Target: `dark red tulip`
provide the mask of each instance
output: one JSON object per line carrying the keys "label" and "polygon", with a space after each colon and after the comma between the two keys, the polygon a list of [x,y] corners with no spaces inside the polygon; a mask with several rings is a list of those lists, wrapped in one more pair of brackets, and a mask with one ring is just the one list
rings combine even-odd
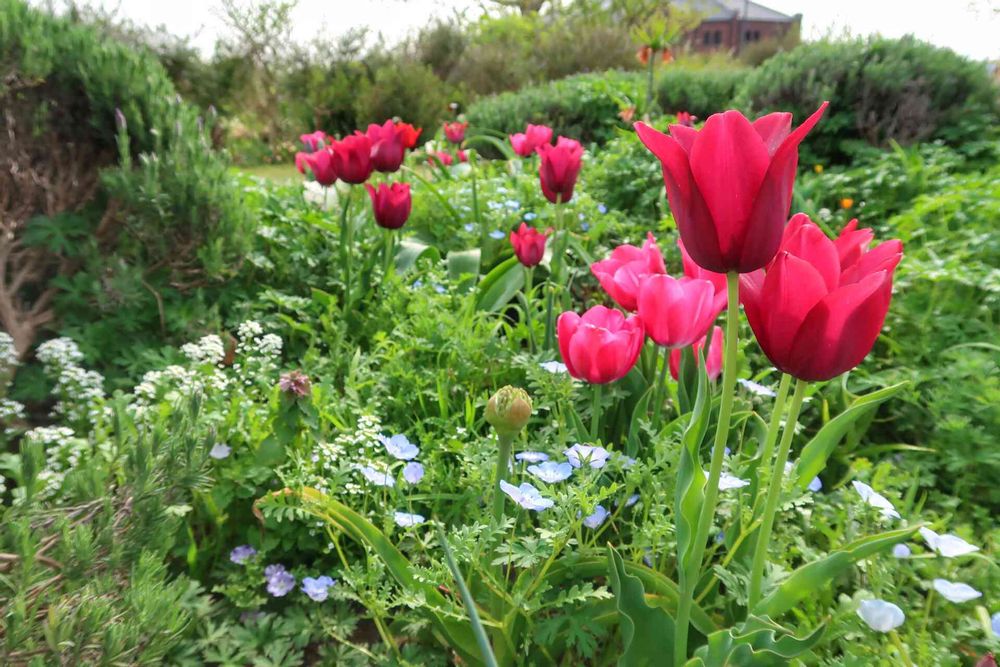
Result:
{"label": "dark red tulip", "polygon": [[333,142],[331,148],[333,152],[333,161],[338,177],[345,182],[352,184],[359,184],[365,182],[371,174],[373,167],[371,158],[372,146],[369,138],[357,131],[354,135],[346,136],[342,140]]}
{"label": "dark red tulip", "polygon": [[403,161],[406,148],[403,137],[392,120],[388,120],[382,125],[370,124],[365,134],[371,143],[371,160],[373,168],[379,172],[390,173],[397,171]]}
{"label": "dark red tulip", "polygon": [[740,294],[748,320],[764,353],[778,369],[800,379],[811,381],[828,380],[857,366],[871,350],[884,322],[890,302],[893,272],[902,257],[902,243],[897,240],[886,241],[869,250],[870,230],[856,230],[856,222],[847,226],[835,243],[804,214],[796,214],[785,229],[777,255],[766,269],[741,276]]}
{"label": "dark red tulip", "polygon": [[300,140],[309,152],[314,152],[328,145],[329,140],[325,132],[318,130],[312,133],[300,135]]}
{"label": "dark red tulip", "polygon": [[510,242],[520,263],[529,268],[538,265],[544,256],[547,234],[529,226],[522,222],[518,230],[510,232]]}
{"label": "dark red tulip", "polygon": [[466,130],[468,126],[468,122],[461,122],[456,121],[452,122],[445,122],[443,125],[444,132],[447,140],[452,143],[459,144],[464,140]]}
{"label": "dark red tulip", "polygon": [[509,138],[515,153],[522,157],[528,157],[534,154],[539,146],[550,143],[553,135],[553,130],[549,126],[528,124],[524,132],[510,135]]}
{"label": "dark red tulip", "polygon": [[339,178],[335,166],[333,156],[329,148],[323,148],[315,152],[311,153],[300,152],[296,154],[295,163],[298,170],[303,174],[310,173],[318,183],[324,186],[330,186]]}
{"label": "dark red tulip", "polygon": [[621,312],[598,305],[591,308],[581,316],[574,312],[563,312],[557,320],[557,335],[561,356],[571,376],[595,384],[604,384],[623,378],[636,363],[644,340],[644,325],[638,316],[625,317]]}
{"label": "dark red tulip", "polygon": [[[714,326],[712,331],[711,340],[706,361],[706,372],[709,379],[714,381],[721,373],[723,366],[723,354],[724,338],[722,328],[718,326]],[[672,376],[675,381],[679,379],[679,375],[682,353],[682,348],[675,348],[670,351],[669,362],[669,369]],[[699,354],[704,348],[707,337],[706,335],[692,345],[696,363],[700,364]]]}
{"label": "dark red tulip", "polygon": [[544,144],[538,147],[537,151],[541,157],[539,172],[542,190],[544,195],[551,203],[565,203],[571,200],[574,187],[582,165],[583,148],[580,143],[572,139],[560,136],[555,146]]}
{"label": "dark red tulip", "polygon": [[412,125],[408,123],[396,123],[396,130],[402,139],[405,149],[413,149],[422,131],[422,128],[416,128]]}
{"label": "dark red tulip", "polygon": [[687,250],[698,265],[711,271],[722,273],[733,271],[747,273],[763,267],[773,259],[781,242],[782,231],[789,212],[798,158],[798,145],[819,120],[827,106],[826,102],[796,130],[791,130],[791,113],[772,113],[751,122],[736,110],[710,115],[701,131],[677,124],[671,126],[669,136],[639,121],[635,126],[641,140],[661,162],[670,207]]}
{"label": "dark red tulip", "polygon": [[371,199],[376,223],[380,226],[387,229],[399,229],[404,225],[410,214],[412,206],[410,187],[408,183],[379,184],[377,189],[366,182],[365,186]]}

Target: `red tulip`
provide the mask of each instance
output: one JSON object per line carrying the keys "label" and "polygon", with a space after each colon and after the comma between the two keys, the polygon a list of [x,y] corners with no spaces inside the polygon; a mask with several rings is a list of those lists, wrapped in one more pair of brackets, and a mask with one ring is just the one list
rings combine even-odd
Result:
{"label": "red tulip", "polygon": [[690,256],[687,252],[682,240],[678,237],[678,246],[681,251],[684,273],[687,277],[707,280],[712,283],[715,289],[715,300],[713,306],[720,312],[725,309],[728,302],[727,287],[727,279],[725,274],[712,272],[702,268],[692,260]]}
{"label": "red tulip", "polygon": [[636,311],[640,279],[649,274],[665,274],[666,270],[663,258],[652,233],[647,233],[647,239],[641,249],[629,244],[620,245],[613,250],[610,257],[592,264],[591,271],[614,301],[624,309],[630,311]]}
{"label": "red tulip", "polygon": [[443,125],[444,132],[447,140],[452,143],[459,144],[464,140],[466,130],[468,126],[468,122],[445,122]]}
{"label": "red tulip", "polygon": [[366,182],[365,186],[371,199],[376,223],[380,226],[387,229],[399,229],[404,225],[410,215],[412,203],[409,183],[379,184],[377,189]]}
{"label": "red tulip", "polygon": [[560,136],[555,146],[544,144],[538,147],[537,151],[541,157],[539,172],[542,190],[544,195],[551,203],[565,203],[571,200],[575,184],[580,170],[583,151],[581,144],[577,141]]}
{"label": "red tulip", "polygon": [[422,128],[416,128],[412,125],[408,123],[396,123],[396,130],[402,139],[404,147],[407,149],[413,149],[422,131]]}
{"label": "red tulip", "polygon": [[330,186],[337,180],[338,176],[334,163],[333,156],[329,148],[324,148],[312,153],[298,152],[294,161],[299,172],[305,174],[307,169],[318,183],[324,186]]}
{"label": "red tulip", "polygon": [[397,171],[402,163],[406,148],[403,135],[398,126],[391,120],[387,120],[383,125],[370,124],[365,134],[371,143],[371,161],[375,170],[385,173],[389,173]]}
{"label": "red tulip", "polygon": [[676,114],[676,123],[683,126],[690,127],[694,127],[695,122],[697,117],[688,112],[684,111],[681,111]]}
{"label": "red tulip", "polygon": [[534,154],[539,146],[550,143],[553,135],[553,130],[549,126],[528,124],[524,132],[514,134],[509,136],[512,146],[516,154],[522,157],[528,157]]}
{"label": "red tulip", "polygon": [[[710,380],[716,380],[722,372],[723,362],[723,351],[724,341],[723,332],[721,326],[714,326],[712,332],[711,341],[706,362],[706,371]],[[679,374],[682,352],[682,348],[675,348],[670,351],[669,362],[669,370],[675,381],[679,379]],[[700,364],[699,353],[703,350],[707,336],[692,344],[696,363]]]}
{"label": "red tulip", "polygon": [[539,231],[522,222],[518,230],[510,233],[510,242],[520,263],[529,268],[538,265],[541,261],[544,255],[547,237],[547,233]]}
{"label": "red tulip", "polygon": [[468,162],[468,157],[466,151],[462,150],[456,151],[456,156],[459,162],[462,163]]}
{"label": "red tulip", "polygon": [[357,131],[354,135],[346,136],[342,140],[333,142],[332,146],[334,167],[340,179],[351,184],[359,184],[365,182],[371,174],[373,169],[371,157],[372,147],[371,142],[368,137]]}
{"label": "red tulip", "polygon": [[452,155],[443,151],[428,152],[428,163],[433,166],[435,162],[434,158],[436,158],[445,166],[451,166],[455,160]]}
{"label": "red tulip", "polygon": [[697,264],[710,271],[747,273],[763,267],[773,259],[778,249],[790,206],[798,158],[798,145],[819,120],[827,106],[826,102],[796,130],[791,131],[791,113],[774,113],[761,117],[752,123],[736,110],[710,116],[701,130],[673,124],[668,136],[639,121],[635,126],[641,140],[661,162],[670,207],[688,252]]}
{"label": "red tulip", "polygon": [[884,322],[891,298],[892,274],[902,257],[902,243],[897,240],[887,241],[869,250],[870,230],[857,230],[855,221],[848,225],[836,241],[831,241],[805,214],[796,214],[786,227],[778,254],[767,268],[741,277],[741,297],[748,320],[764,353],[778,369],[800,379],[811,381],[828,380],[857,366],[871,350]]}
{"label": "red tulip", "polygon": [[680,348],[688,346],[704,336],[720,311],[714,307],[715,288],[710,281],[686,278],[677,279],[665,274],[652,274],[641,278],[637,302],[639,316],[643,322],[648,336],[658,345],[671,348]]}
{"label": "red tulip", "polygon": [[312,133],[300,135],[300,140],[303,144],[310,152],[314,152],[324,147],[328,144],[328,138],[324,131],[318,130]]}
{"label": "red tulip", "polygon": [[636,316],[625,317],[621,312],[598,305],[591,308],[581,316],[573,312],[563,312],[557,320],[557,333],[561,356],[571,376],[595,384],[603,384],[615,381],[625,376],[635,364],[644,340],[643,322]]}

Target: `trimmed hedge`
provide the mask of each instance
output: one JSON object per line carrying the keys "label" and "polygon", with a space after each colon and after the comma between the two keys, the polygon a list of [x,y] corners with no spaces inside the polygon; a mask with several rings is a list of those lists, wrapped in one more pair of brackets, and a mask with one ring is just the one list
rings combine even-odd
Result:
{"label": "trimmed hedge", "polygon": [[746,79],[749,70],[743,68],[717,69],[693,69],[673,66],[664,68],[656,81],[656,95],[660,109],[669,114],[686,111],[702,119],[714,113],[733,107],[733,100],[741,83]]}

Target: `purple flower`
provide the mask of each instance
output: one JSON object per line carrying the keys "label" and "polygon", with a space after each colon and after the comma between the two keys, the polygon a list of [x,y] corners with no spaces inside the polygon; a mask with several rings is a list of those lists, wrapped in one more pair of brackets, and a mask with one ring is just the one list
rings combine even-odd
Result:
{"label": "purple flower", "polygon": [[282,392],[301,397],[307,396],[310,392],[311,388],[309,377],[300,371],[296,370],[283,374],[280,378],[279,383],[279,387]]}
{"label": "purple flower", "polygon": [[527,467],[527,471],[540,480],[549,484],[560,482],[569,478],[573,472],[573,466],[567,462],[561,462],[547,461],[540,464],[531,465]]}
{"label": "purple flower", "polygon": [[594,512],[583,520],[583,524],[590,529],[597,529],[606,520],[609,515],[609,511],[601,505],[597,505]]}
{"label": "purple flower", "polygon": [[598,446],[585,445],[577,443],[563,452],[570,464],[577,468],[584,466],[595,468],[603,468],[610,456],[610,452],[602,447]]}
{"label": "purple flower", "polygon": [[303,577],[301,589],[308,597],[317,602],[321,602],[327,599],[329,588],[335,584],[334,580],[328,576],[323,575],[317,578],[307,577]]}
{"label": "purple flower", "polygon": [[236,564],[244,564],[249,559],[256,555],[257,553],[256,549],[249,545],[242,545],[233,549],[230,554],[230,561]]}
{"label": "purple flower", "polygon": [[284,565],[278,564],[273,564],[266,567],[264,571],[265,579],[267,584],[266,589],[273,597],[283,597],[295,587],[295,577],[285,569]]}

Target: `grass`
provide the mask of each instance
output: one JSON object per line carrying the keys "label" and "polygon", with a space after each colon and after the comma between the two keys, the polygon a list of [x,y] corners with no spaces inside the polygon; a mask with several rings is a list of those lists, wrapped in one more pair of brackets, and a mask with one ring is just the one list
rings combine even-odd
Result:
{"label": "grass", "polygon": [[300,175],[293,164],[275,164],[273,165],[260,165],[245,167],[237,167],[235,170],[243,173],[262,178],[278,183],[286,184],[295,180],[302,179]]}

